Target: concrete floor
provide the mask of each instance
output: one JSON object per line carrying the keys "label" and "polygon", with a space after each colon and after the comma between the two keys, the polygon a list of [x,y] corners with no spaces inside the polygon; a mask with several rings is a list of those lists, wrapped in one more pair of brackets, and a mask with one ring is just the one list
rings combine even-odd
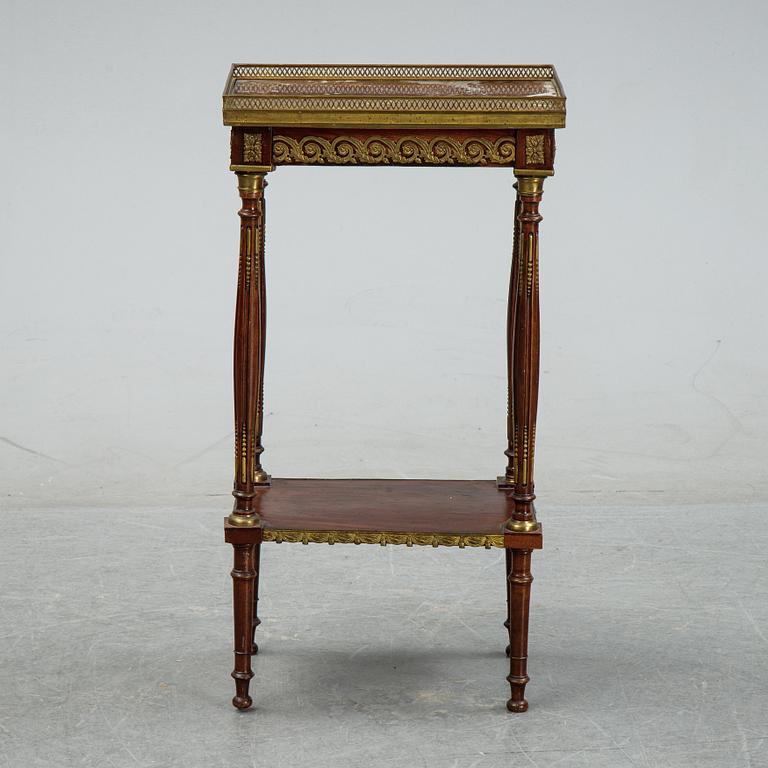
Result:
{"label": "concrete floor", "polygon": [[588,509],[540,506],[547,548],[535,557],[527,715],[506,713],[503,555],[501,551],[336,545],[263,545],[261,617],[251,711],[240,713],[231,708],[230,548],[223,543],[221,522],[227,502],[205,509],[61,509],[5,513],[0,558],[2,581],[0,639],[0,766],[186,766],[394,767],[489,768],[493,766],[688,767],[768,766],[768,523],[763,506]]}

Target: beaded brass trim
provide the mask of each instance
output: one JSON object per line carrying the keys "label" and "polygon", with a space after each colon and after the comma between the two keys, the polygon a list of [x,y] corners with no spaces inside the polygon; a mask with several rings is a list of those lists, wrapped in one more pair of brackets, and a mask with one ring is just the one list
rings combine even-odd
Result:
{"label": "beaded brass trim", "polygon": [[490,535],[424,533],[377,532],[359,531],[317,531],[270,529],[263,528],[263,541],[283,542],[308,544],[313,543],[325,543],[333,545],[337,543],[364,544],[419,546],[456,546],[460,548],[471,547],[483,547],[487,549],[494,547],[504,548],[504,534]]}
{"label": "beaded brass trim", "polygon": [[309,136],[298,139],[282,135],[275,135],[273,139],[272,163],[277,164],[364,164],[387,165],[470,165],[479,166],[493,164],[515,165],[515,142],[513,137],[507,136],[493,140],[477,137],[462,139],[444,136],[430,138],[408,135],[395,139],[378,136],[360,139],[344,135],[329,139],[321,137]]}

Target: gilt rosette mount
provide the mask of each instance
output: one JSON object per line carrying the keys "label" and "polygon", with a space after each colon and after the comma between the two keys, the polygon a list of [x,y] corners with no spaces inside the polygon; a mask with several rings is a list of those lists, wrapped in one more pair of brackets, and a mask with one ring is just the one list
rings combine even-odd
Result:
{"label": "gilt rosette mount", "polygon": [[[506,707],[513,712],[526,711],[528,617],[531,585],[531,552],[542,547],[542,531],[534,507],[534,471],[540,359],[539,246],[540,207],[545,179],[554,173],[555,130],[565,126],[565,93],[551,65],[294,65],[234,64],[223,93],[223,123],[231,127],[230,168],[236,175],[240,199],[236,305],[234,328],[234,508],[225,522],[225,540],[234,546],[235,707],[250,708],[251,657],[257,650],[253,634],[260,621],[257,608],[262,542],[505,549],[510,699]],[[512,237],[506,329],[507,394],[505,467],[501,476],[494,480],[343,480],[271,478],[262,464],[264,419],[267,282],[265,240],[267,175],[283,167],[317,167],[498,168],[514,174],[515,199],[510,204]]]}

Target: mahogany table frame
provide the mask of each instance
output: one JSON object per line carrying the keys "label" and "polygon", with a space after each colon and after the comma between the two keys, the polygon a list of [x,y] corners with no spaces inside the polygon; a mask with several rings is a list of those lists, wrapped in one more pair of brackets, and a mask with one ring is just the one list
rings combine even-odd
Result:
{"label": "mahogany table frame", "polygon": [[[234,341],[235,468],[233,511],[225,521],[225,540],[233,546],[235,708],[250,708],[251,656],[259,650],[255,644],[261,541],[501,547],[505,549],[509,675],[511,712],[526,712],[527,654],[532,551],[542,547],[542,533],[534,507],[534,465],[539,369],[539,209],[544,179],[553,173],[554,129],[565,126],[565,96],[551,66],[446,66],[233,65],[224,95],[224,122],[231,127],[231,169],[236,173],[241,201],[239,262]],[[373,165],[512,168],[516,179],[513,248],[507,319],[508,394],[506,467],[503,475],[494,481],[273,480],[262,467],[263,391],[266,332],[266,296],[264,246],[266,174],[280,165]]]}

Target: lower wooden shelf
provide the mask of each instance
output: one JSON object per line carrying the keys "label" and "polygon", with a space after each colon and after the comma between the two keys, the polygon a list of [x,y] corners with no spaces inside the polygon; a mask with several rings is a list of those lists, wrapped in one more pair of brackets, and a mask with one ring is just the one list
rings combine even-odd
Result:
{"label": "lower wooden shelf", "polygon": [[537,549],[541,547],[541,530],[522,534],[505,531],[504,525],[515,509],[511,491],[498,489],[494,481],[441,480],[275,479],[270,485],[256,489],[255,509],[261,520],[261,540],[266,541],[304,543],[403,544],[407,546],[508,547]]}

